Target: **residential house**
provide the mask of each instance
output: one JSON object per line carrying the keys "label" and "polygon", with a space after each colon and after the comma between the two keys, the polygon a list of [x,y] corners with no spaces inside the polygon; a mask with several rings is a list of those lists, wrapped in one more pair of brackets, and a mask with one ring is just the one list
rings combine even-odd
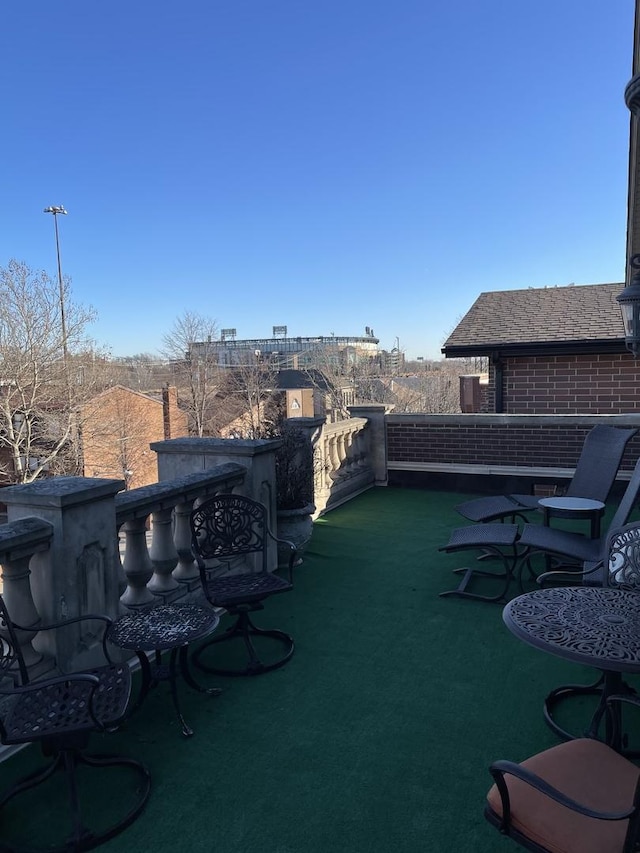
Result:
{"label": "residential house", "polygon": [[446,358],[487,356],[489,361],[489,380],[481,411],[492,413],[525,414],[622,414],[637,411],[640,407],[640,367],[625,347],[623,323],[617,297],[625,286],[621,283],[536,288],[482,293],[445,342],[442,351]]}
{"label": "residential house", "polygon": [[188,416],[179,407],[175,386],[166,386],[160,394],[142,393],[120,385],[115,385],[92,398],[79,409],[78,417],[84,476],[125,479],[128,488],[135,488],[157,482],[158,477],[156,455],[150,449],[151,442],[188,435]]}

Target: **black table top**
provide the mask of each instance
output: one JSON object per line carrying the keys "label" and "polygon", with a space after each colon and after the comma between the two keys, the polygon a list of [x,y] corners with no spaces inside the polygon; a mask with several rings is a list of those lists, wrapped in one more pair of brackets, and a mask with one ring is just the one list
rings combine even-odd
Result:
{"label": "black table top", "polygon": [[144,651],[166,650],[182,646],[208,635],[218,626],[219,618],[212,609],[193,603],[179,603],[156,606],[146,610],[121,616],[108,628],[108,641],[121,648]]}
{"label": "black table top", "polygon": [[540,589],[518,596],[506,605],[503,611],[503,619],[508,629],[517,637],[530,645],[557,656],[606,671],[640,673],[640,593],[613,588],[577,587]]}

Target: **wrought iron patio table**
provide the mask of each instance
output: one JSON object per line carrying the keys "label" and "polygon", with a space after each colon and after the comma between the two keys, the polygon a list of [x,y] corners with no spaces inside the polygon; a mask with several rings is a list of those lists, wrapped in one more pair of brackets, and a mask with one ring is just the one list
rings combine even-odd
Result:
{"label": "wrought iron patio table", "polygon": [[[173,703],[184,734],[187,738],[194,733],[184,719],[180,708],[177,686],[178,674],[192,688],[202,693],[216,695],[222,692],[219,688],[204,688],[193,678],[189,665],[188,654],[190,644],[211,634],[219,625],[219,617],[211,608],[192,603],[173,603],[154,607],[119,617],[109,628],[107,639],[116,647],[134,651],[140,661],[142,677],[140,691],[131,712],[137,710],[143,702],[152,686],[163,680],[169,680]],[[162,664],[162,655],[169,651],[169,664]],[[145,652],[154,652],[152,662]]]}
{"label": "wrought iron patio table", "polygon": [[562,658],[599,669],[602,675],[596,685],[585,686],[571,685],[553,691],[545,700],[545,718],[552,729],[567,740],[575,737],[557,724],[551,713],[552,705],[570,693],[587,692],[599,694],[599,700],[587,731],[588,736],[597,737],[601,723],[605,719],[605,741],[619,751],[623,751],[624,740],[618,702],[614,706],[616,710],[607,713],[606,699],[611,695],[635,692],[623,680],[623,673],[640,674],[640,593],[617,588],[582,587],[545,588],[521,595],[509,602],[503,610],[503,619],[508,629],[517,637],[533,647]]}

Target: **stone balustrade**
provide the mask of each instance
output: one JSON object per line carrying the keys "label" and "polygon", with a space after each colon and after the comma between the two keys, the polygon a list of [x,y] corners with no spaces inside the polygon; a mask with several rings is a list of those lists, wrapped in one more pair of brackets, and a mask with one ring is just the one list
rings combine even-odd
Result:
{"label": "stone balustrade", "polygon": [[[14,622],[29,628],[92,613],[116,617],[125,610],[193,596],[200,585],[190,546],[189,516],[195,502],[223,492],[245,489],[248,468],[236,463],[225,463],[125,493],[123,481],[76,477],[56,477],[2,490],[9,521],[0,527],[0,556],[4,601]],[[95,664],[101,655],[100,639],[89,620],[58,631],[22,632],[18,635],[31,678],[52,670],[65,671]],[[122,530],[122,548],[117,544]]]}
{"label": "stone balustrade", "polygon": [[200,578],[191,554],[189,520],[194,503],[220,493],[231,492],[243,483],[247,469],[236,463],[227,463],[205,472],[187,474],[172,480],[165,481],[118,494],[115,498],[117,528],[123,531],[125,544],[122,566],[125,586],[120,599],[123,605],[132,608],[151,605],[159,600],[166,602],[183,597],[197,587]]}
{"label": "stone balustrade", "polygon": [[[55,477],[1,490],[0,498],[7,506],[8,523],[0,526],[0,557],[4,598],[11,616],[20,624],[31,627],[89,613],[101,613],[115,618],[125,610],[196,596],[200,584],[190,548],[189,517],[195,502],[218,493],[236,491],[261,501],[267,507],[270,527],[276,529],[275,453],[280,440],[237,440],[182,438],[152,444],[158,456],[159,483],[125,492],[123,480],[74,477]],[[521,474],[538,483],[569,476],[586,433],[596,422],[640,427],[640,416],[565,416],[393,415],[387,406],[374,404],[350,407],[351,419],[328,425],[320,418],[298,418],[297,425],[307,430],[314,450],[316,517],[372,486],[386,485],[388,476],[398,485],[413,485],[408,476],[421,477],[420,485],[438,487],[440,477],[502,477],[493,490],[499,491]],[[35,674],[85,665],[95,655],[97,642],[90,630],[81,626],[63,631],[19,634],[28,669]],[[624,479],[640,451],[640,435],[630,443],[619,474]],[[278,565],[275,545],[269,556],[270,569]]]}
{"label": "stone balustrade", "polygon": [[373,485],[375,477],[372,463],[371,444],[371,434],[367,417],[353,417],[346,420],[330,424],[324,424],[314,444],[314,499],[316,507],[316,516],[350,499]]}

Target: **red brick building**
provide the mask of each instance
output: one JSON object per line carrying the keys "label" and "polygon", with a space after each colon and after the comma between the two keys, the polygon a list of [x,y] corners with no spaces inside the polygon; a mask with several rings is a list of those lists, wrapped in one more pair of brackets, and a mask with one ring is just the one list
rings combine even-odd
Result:
{"label": "red brick building", "polygon": [[623,414],[640,410],[640,366],[625,348],[622,318],[616,298],[625,286],[621,283],[541,288],[482,293],[446,341],[442,350],[446,357],[487,356],[489,361],[489,383],[481,410],[490,413],[526,414]]}
{"label": "red brick building", "polygon": [[158,395],[138,392],[120,385],[116,385],[99,394],[81,407],[79,414],[79,426],[84,472],[84,476],[125,479],[128,488],[135,488],[157,482],[157,465],[156,456],[150,449],[151,442],[188,435],[188,417],[178,406],[177,393],[175,387],[167,387]]}

